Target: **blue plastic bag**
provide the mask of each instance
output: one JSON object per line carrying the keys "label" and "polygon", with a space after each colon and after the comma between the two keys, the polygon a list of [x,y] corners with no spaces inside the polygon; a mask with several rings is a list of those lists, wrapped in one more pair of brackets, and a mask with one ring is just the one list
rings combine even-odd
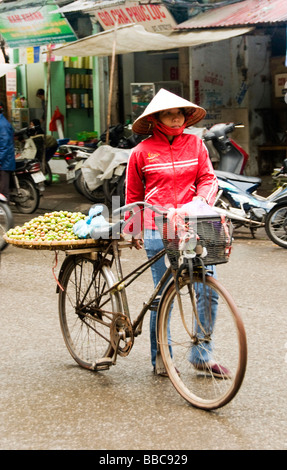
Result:
{"label": "blue plastic bag", "polygon": [[75,223],[73,227],[74,234],[81,238],[91,238],[91,230],[94,228],[108,228],[110,223],[106,221],[102,214],[103,206],[97,205],[90,208],[88,216],[84,219],[82,219]]}

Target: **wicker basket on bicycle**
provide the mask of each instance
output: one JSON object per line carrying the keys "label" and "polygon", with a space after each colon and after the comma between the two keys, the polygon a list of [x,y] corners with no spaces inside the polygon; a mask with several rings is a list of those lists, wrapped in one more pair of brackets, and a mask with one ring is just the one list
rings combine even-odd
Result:
{"label": "wicker basket on bicycle", "polygon": [[[201,216],[185,218],[184,223],[186,233],[196,230],[196,247],[194,251],[194,256],[195,260],[201,257],[204,265],[214,265],[228,262],[231,249],[232,239],[232,225],[221,216],[216,215],[212,216]],[[177,269],[179,265],[179,259],[183,253],[180,249],[183,231],[176,228],[172,231],[168,217],[159,217],[155,216],[155,222],[161,235],[166,252],[170,263],[173,269]]]}

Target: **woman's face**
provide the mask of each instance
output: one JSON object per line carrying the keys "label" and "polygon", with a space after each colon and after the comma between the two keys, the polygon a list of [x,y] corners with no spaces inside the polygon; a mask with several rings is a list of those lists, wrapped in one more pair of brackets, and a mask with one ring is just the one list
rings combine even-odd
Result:
{"label": "woman's face", "polygon": [[160,122],[172,128],[177,128],[181,127],[184,123],[185,122],[185,118],[183,110],[179,108],[171,108],[173,109],[164,110],[160,112],[159,113],[159,118]]}

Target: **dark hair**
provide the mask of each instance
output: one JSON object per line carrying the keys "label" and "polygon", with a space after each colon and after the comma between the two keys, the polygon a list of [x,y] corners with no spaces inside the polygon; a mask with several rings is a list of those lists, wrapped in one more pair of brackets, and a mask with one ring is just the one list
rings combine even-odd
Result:
{"label": "dark hair", "polygon": [[38,89],[36,93],[36,97],[40,96],[44,96],[45,92],[44,93],[44,89]]}
{"label": "dark hair", "polygon": [[2,102],[0,102],[0,114],[4,112],[4,106]]}
{"label": "dark hair", "polygon": [[41,124],[39,119],[32,119],[31,122],[34,126],[34,128],[31,128],[29,127],[26,132],[29,137],[32,136],[34,136],[40,134],[44,134],[44,132],[41,127]]}
{"label": "dark hair", "polygon": [[33,119],[30,121],[34,124],[35,128],[37,126],[39,126],[40,128],[41,124],[39,119]]}

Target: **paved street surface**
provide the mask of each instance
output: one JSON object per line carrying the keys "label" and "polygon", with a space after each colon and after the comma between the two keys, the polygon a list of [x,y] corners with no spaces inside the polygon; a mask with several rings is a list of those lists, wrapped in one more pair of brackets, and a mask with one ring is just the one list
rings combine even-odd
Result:
{"label": "paved street surface", "polygon": [[[252,449],[287,449],[286,409],[287,363],[286,269],[287,251],[276,246],[265,237],[264,230],[259,230],[256,239],[252,239],[247,231],[236,234],[230,261],[225,265],[218,266],[218,274],[221,281],[230,291],[241,311],[247,333],[249,353],[247,370],[243,386],[233,401],[224,408],[211,412],[200,411],[192,407],[179,396],[167,378],[154,377],[149,357],[148,318],[144,321],[144,332],[136,341],[129,357],[119,359],[116,366],[105,372],[93,373],[80,368],[70,356],[64,344],[59,325],[56,286],[52,270],[56,263],[54,252],[27,250],[10,246],[1,254],[1,303],[0,378],[1,384],[0,419],[0,449],[36,450],[69,449],[133,450]],[[15,223],[20,224],[44,211],[64,209],[87,212],[92,203],[76,193],[73,187],[62,183],[46,189],[38,212],[28,216],[14,213]],[[129,298],[133,316],[146,298],[151,280],[149,271],[137,283]],[[123,254],[126,269],[131,268],[144,258],[144,252],[126,249]],[[56,275],[65,253],[60,252],[56,269]]]}

